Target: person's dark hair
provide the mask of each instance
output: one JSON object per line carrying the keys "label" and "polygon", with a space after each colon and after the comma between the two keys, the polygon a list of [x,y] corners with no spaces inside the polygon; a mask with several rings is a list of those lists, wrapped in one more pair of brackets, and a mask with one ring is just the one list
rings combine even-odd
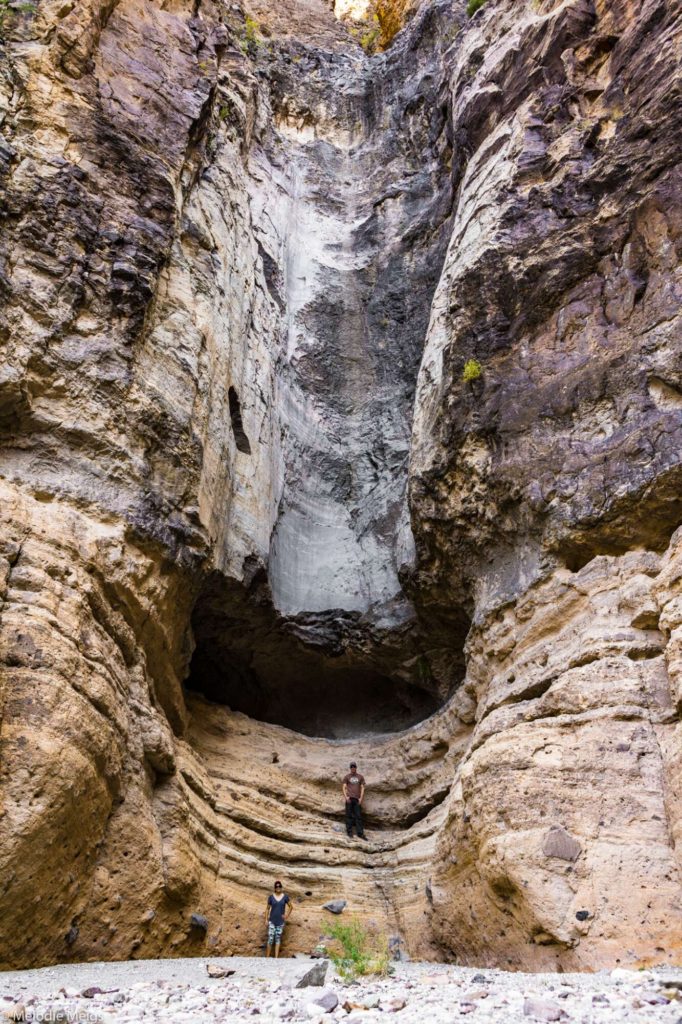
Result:
{"label": "person's dark hair", "polygon": [[353,763],[352,761],[349,766],[351,769],[357,767],[357,763],[353,761]]}
{"label": "person's dark hair", "polygon": [[277,880],[274,884],[274,888],[282,888],[282,884],[281,881]]}

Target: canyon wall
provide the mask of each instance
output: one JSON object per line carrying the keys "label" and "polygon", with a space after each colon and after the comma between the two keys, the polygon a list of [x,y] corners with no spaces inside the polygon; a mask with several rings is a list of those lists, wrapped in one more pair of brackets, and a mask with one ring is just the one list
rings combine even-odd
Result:
{"label": "canyon wall", "polygon": [[[464,151],[450,248],[434,300],[417,392],[410,481],[418,558],[412,586],[423,608],[472,607],[465,689],[477,706],[471,748],[460,766],[439,843],[434,898],[435,933],[460,956],[513,960],[524,940],[540,947],[532,963],[586,965],[679,957],[682,916],[680,900],[680,726],[676,647],[680,505],[680,209],[678,69],[674,60],[681,13],[656,3],[496,5],[459,46],[452,73],[453,119]],[[481,375],[466,384],[462,367],[475,359]]]}
{"label": "canyon wall", "polygon": [[[679,962],[682,933],[680,670],[680,432],[680,10],[662,0],[491,0],[470,20],[462,2],[423,2],[385,53],[369,57],[323,2],[235,5],[214,1],[89,0],[80,4],[45,1],[2,15],[3,351],[0,367],[0,963],[21,967],[60,960],[258,952],[264,901],[274,876],[282,877],[296,904],[285,948],[310,951],[331,920],[323,902],[337,897],[410,956],[535,969]],[[344,838],[339,781],[352,755],[368,780],[366,846]]]}

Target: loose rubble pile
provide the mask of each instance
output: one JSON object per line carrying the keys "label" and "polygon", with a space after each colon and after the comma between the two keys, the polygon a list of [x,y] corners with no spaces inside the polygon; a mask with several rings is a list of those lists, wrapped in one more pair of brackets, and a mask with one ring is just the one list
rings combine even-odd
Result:
{"label": "loose rubble pile", "polygon": [[187,1024],[205,1020],[230,1022],[245,1021],[340,1022],[372,1024],[381,1020],[441,1024],[466,1016],[471,1021],[525,1022],[556,1021],[604,1024],[614,1022],[678,1024],[682,1021],[682,969],[634,972],[620,969],[594,974],[525,974],[418,963],[397,964],[391,978],[342,982],[324,962],[301,959],[270,961],[247,958],[224,958],[219,961],[183,960],[64,966],[36,971],[8,972],[0,976],[3,1019],[18,1021],[56,1020],[133,1023],[143,1020]]}

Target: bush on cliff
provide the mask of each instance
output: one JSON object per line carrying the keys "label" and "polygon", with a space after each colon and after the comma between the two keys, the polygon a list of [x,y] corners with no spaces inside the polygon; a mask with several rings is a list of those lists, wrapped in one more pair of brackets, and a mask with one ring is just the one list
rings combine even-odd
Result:
{"label": "bush on cliff", "polygon": [[467,13],[469,17],[472,17],[484,4],[487,0],[468,0],[467,7]]}
{"label": "bush on cliff", "polygon": [[0,38],[3,37],[6,19],[13,14],[25,14],[34,13],[36,8],[35,3],[31,2],[16,3],[11,0],[0,0]]}
{"label": "bush on cliff", "polygon": [[468,383],[478,379],[482,376],[483,370],[481,363],[475,359],[468,359],[465,364],[463,369],[462,378],[463,382]]}
{"label": "bush on cliff", "polygon": [[241,49],[245,52],[250,52],[254,54],[259,50],[260,38],[259,25],[257,21],[247,14],[245,18],[244,30],[240,44]]}

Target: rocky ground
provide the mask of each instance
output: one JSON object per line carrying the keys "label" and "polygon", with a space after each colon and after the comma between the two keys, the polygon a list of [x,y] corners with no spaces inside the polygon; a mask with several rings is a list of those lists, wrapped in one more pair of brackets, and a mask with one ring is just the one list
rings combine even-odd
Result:
{"label": "rocky ground", "polygon": [[268,961],[264,959],[233,957],[65,965],[38,970],[1,973],[0,986],[4,1017],[11,1020],[162,1021],[184,1024],[205,1020],[240,1021],[257,1017],[264,1021],[319,1021],[376,1022],[390,1014],[397,1021],[427,1021],[432,1024],[469,1016],[472,1021],[576,1021],[582,1024],[618,1021],[680,1023],[682,1019],[682,969],[634,972],[621,969],[593,974],[528,974],[420,963],[397,963],[392,978],[343,983],[329,966],[324,985],[319,984],[326,962],[302,958]]}

